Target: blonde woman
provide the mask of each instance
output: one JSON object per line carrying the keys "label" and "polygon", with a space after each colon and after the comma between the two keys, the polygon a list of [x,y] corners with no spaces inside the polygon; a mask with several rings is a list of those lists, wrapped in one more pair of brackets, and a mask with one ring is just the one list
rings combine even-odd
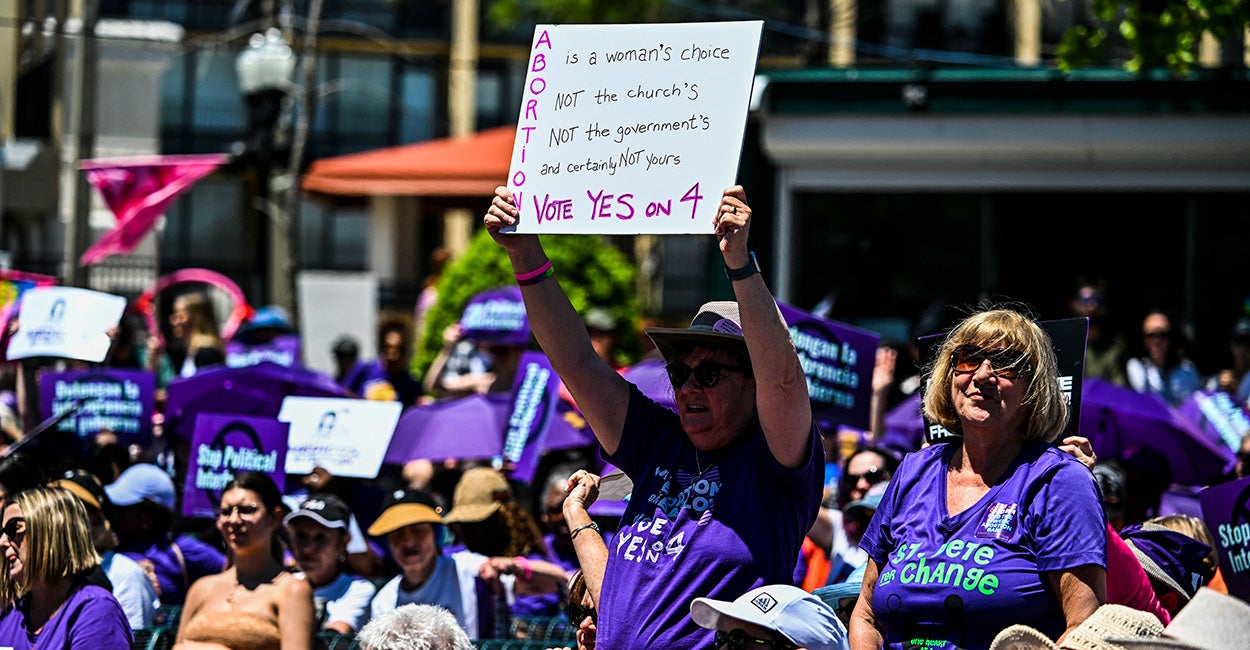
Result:
{"label": "blonde woman", "polygon": [[76,496],[61,488],[33,488],[11,497],[3,511],[0,533],[0,550],[4,558],[4,571],[0,578],[0,596],[6,604],[0,616],[0,645],[18,650],[41,648],[129,648],[133,640],[131,629],[120,604],[108,590],[87,583],[86,577],[102,560],[94,548],[87,512]]}
{"label": "blonde woman", "polygon": [[204,577],[194,583],[188,593],[175,646],[176,650],[228,650],[236,647],[254,650],[306,650],[312,646],[315,620],[312,590],[308,582],[292,573],[283,563],[283,547],[277,535],[282,526],[284,510],[278,488],[267,475],[256,473],[241,473],[227,485],[220,496],[217,525],[228,548],[232,566],[221,574]]}

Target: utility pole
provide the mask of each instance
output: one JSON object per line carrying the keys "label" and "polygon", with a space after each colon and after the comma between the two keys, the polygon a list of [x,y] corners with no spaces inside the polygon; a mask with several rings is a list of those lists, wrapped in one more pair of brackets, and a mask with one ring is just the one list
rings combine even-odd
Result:
{"label": "utility pole", "polygon": [[[88,272],[79,266],[79,259],[87,247],[90,236],[89,219],[92,203],[90,188],[78,168],[80,161],[93,157],[96,126],[96,103],[98,68],[97,45],[94,33],[98,17],[98,0],[70,0],[69,12],[59,11],[57,22],[57,52],[59,73],[54,91],[57,97],[54,103],[61,110],[54,110],[54,133],[73,133],[72,146],[65,147],[63,138],[54,138],[60,163],[59,174],[62,190],[61,214],[65,227],[63,268],[61,275],[68,286],[87,286]],[[66,56],[66,19],[73,17],[80,19],[77,41],[70,56]]]}

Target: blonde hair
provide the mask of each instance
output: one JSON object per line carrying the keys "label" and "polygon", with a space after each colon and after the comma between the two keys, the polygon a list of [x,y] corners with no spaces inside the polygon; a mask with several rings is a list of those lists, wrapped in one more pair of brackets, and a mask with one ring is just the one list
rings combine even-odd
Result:
{"label": "blonde hair", "polygon": [[1068,420],[1068,403],[1058,385],[1058,366],[1051,339],[1032,319],[1013,309],[999,308],[981,311],[966,318],[947,334],[928,373],[923,403],[925,415],[953,433],[962,434],[962,425],[952,399],[953,369],[952,356],[957,347],[964,345],[975,345],[987,349],[1007,348],[1023,353],[1032,370],[1022,405],[1027,411],[1026,423],[1020,436],[1023,441],[1051,441],[1062,431]]}
{"label": "blonde hair", "polygon": [[1192,538],[1210,547],[1211,551],[1203,558],[1203,580],[1204,584],[1212,579],[1218,567],[1218,557],[1215,542],[1207,526],[1202,520],[1184,513],[1151,518],[1146,522],[1159,525]]}
{"label": "blonde hair", "polygon": [[48,585],[64,577],[85,573],[100,565],[101,559],[94,546],[90,524],[85,507],[77,497],[67,490],[57,487],[43,487],[22,491],[11,500],[21,508],[26,524],[23,543],[25,549],[24,572],[25,578],[21,584],[14,582],[6,572],[0,572],[0,598],[9,601],[23,596],[34,587]]}

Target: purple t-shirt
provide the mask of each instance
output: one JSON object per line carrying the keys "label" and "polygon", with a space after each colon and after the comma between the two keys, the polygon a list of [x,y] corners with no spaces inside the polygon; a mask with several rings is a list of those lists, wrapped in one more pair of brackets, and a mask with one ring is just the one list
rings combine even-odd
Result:
{"label": "purple t-shirt", "polygon": [[958,445],[944,442],[908,455],[894,475],[860,545],[881,568],[872,601],[874,617],[885,632],[885,648],[939,650],[988,647],[998,632],[1015,623],[1030,625],[1055,640],[1066,628],[1062,609],[1043,572],[1063,570],[1091,564],[1106,567],[1106,522],[1093,475],[1074,458],[1044,443],[1027,443],[996,485],[974,505],[952,517],[947,517],[946,485],[949,462]]}
{"label": "purple t-shirt", "polygon": [[70,594],[65,604],[44,626],[38,637],[25,630],[26,611],[29,605],[29,595],[0,613],[0,647],[10,647],[14,650],[31,650],[37,645],[41,648],[70,648],[75,649],[130,648],[133,640],[132,632],[124,612],[115,597],[108,590],[92,585],[86,585]]}
{"label": "purple t-shirt", "polygon": [[176,551],[171,544],[162,542],[141,550],[119,549],[123,554],[139,563],[146,571],[150,567],[158,578],[160,602],[166,605],[183,605],[189,586],[202,577],[223,572],[227,557],[217,548],[190,535],[181,535],[175,541]]}
{"label": "purple t-shirt", "polygon": [[791,583],[799,549],[816,516],[822,491],[824,457],[821,439],[813,424],[806,463],[796,469],[786,469],[773,458],[760,428],[715,455],[699,453],[699,460],[675,413],[644,396],[633,386],[619,448],[607,459],[636,481],[619,529],[611,541],[598,618],[598,645],[605,648],[682,648],[711,647],[714,632],[696,625],[688,614],[691,601],[697,597],[732,600],[758,585]]}

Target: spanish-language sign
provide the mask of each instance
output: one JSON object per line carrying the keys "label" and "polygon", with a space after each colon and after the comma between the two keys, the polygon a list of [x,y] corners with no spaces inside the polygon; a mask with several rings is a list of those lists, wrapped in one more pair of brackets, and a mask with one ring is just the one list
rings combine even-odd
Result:
{"label": "spanish-language sign", "polygon": [[307,474],[320,465],[335,476],[376,478],[403,407],[399,402],[339,398],[285,397],[278,420],[290,423],[285,470],[291,474]]}
{"label": "spanish-language sign", "polygon": [[126,298],[105,293],[70,287],[35,287],[23,293],[19,328],[11,340],[7,352],[7,359],[19,359],[42,356],[75,359],[96,363],[103,360],[111,344],[107,331],[118,325],[126,305]]}
{"label": "spanish-language sign", "polygon": [[675,24],[600,24],[538,25],[535,29],[508,181],[521,213],[515,232],[528,233],[633,234],[637,233],[708,234],[723,189],[735,184],[763,21]]}
{"label": "spanish-language sign", "polygon": [[1227,483],[1205,489],[1199,494],[1204,520],[1214,538],[1217,547],[1221,574],[1230,594],[1250,602],[1250,476]]}
{"label": "spanish-language sign", "polygon": [[76,433],[80,437],[87,437],[106,430],[114,433],[123,447],[135,444],[147,447],[152,439],[152,418],[154,411],[155,379],[153,372],[115,368],[103,368],[99,370],[46,373],[40,376],[39,382],[41,413],[45,418],[59,416],[82,401],[84,409],[57,424],[57,430]]}
{"label": "spanish-language sign", "polygon": [[870,424],[870,407],[872,376],[880,336],[875,333],[816,316],[778,300],[778,305],[788,327],[806,377],[814,417],[825,426],[844,425],[868,430]]}
{"label": "spanish-language sign", "polygon": [[[1058,320],[1040,321],[1036,323],[1049,335],[1057,359],[1058,381],[1062,393],[1069,406],[1069,418],[1065,427],[1055,440],[1061,440],[1069,436],[1078,435],[1086,342],[1088,330],[1088,318],[1071,318]],[[929,368],[933,363],[935,355],[945,337],[944,333],[922,337],[917,341],[922,364]],[[940,424],[925,418],[925,440],[931,444],[959,437]]]}
{"label": "spanish-language sign", "polygon": [[266,362],[270,362],[285,367],[293,367],[301,365],[301,341],[298,335],[287,334],[277,336],[265,343],[252,345],[233,340],[227,343],[225,347],[226,365],[230,367],[247,367]]}
{"label": "spanish-language sign", "polygon": [[519,361],[504,435],[503,458],[515,464],[512,475],[520,480],[527,481],[532,480],[543,450],[545,437],[555,415],[558,398],[558,378],[545,354],[531,351],[523,354]]}
{"label": "spanish-language sign", "polygon": [[191,444],[191,449],[183,500],[183,515],[191,517],[214,517],[222,489],[238,474],[245,472],[261,472],[273,479],[281,487],[285,482],[284,460],[287,448],[288,424],[269,418],[257,418],[234,415],[204,413],[197,417]]}

